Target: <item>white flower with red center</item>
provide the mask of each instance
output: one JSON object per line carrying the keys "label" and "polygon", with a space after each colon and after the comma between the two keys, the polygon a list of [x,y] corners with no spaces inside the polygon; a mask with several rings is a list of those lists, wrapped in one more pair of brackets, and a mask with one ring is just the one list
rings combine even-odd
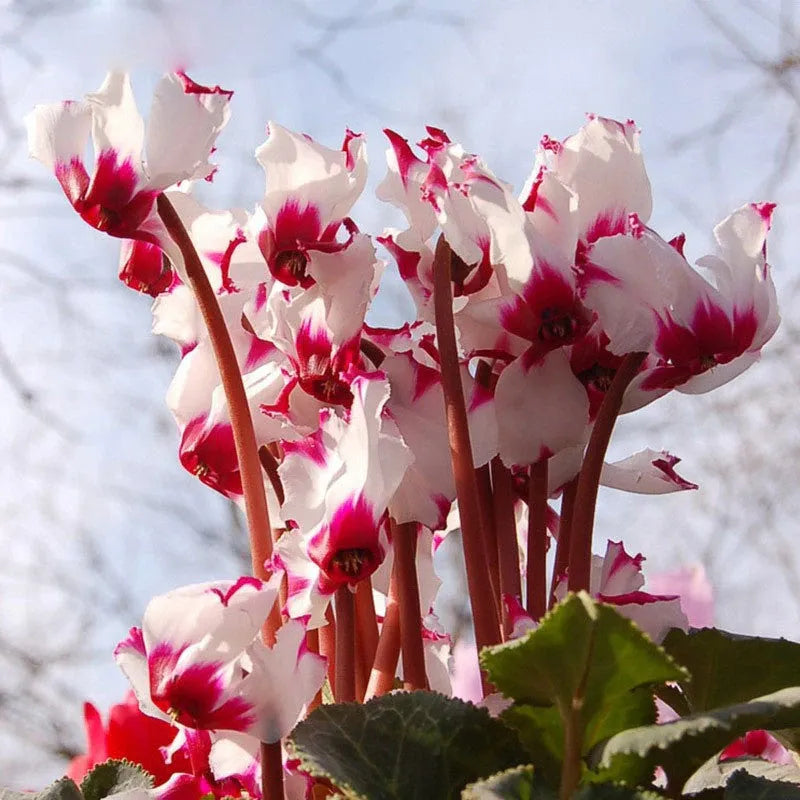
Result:
{"label": "white flower with red center", "polygon": [[155,598],[148,604],[141,629],[135,627],[115,650],[115,659],[131,682],[143,712],[194,729],[245,732],[267,742],[275,742],[291,729],[324,680],[325,660],[305,649],[304,627],[296,621],[282,627],[273,648],[266,648],[258,639],[259,632],[277,596],[281,576],[275,575],[267,583],[251,578],[188,586]]}
{"label": "white flower with red center", "polygon": [[341,150],[332,150],[270,121],[268,125],[268,139],[256,150],[256,157],[266,173],[266,191],[262,204],[265,219],[258,237],[259,244],[270,271],[275,279],[289,286],[311,287],[315,279],[307,270],[310,252],[334,252],[346,246],[336,240],[342,228],[352,234],[355,229],[347,215],[363,189],[366,179],[367,162],[363,136],[347,130]]}
{"label": "white flower with red center", "polygon": [[[287,372],[287,384],[283,391],[288,396],[296,387],[318,401],[318,407],[330,405],[349,406],[352,398],[350,387],[353,375],[361,369],[360,337],[369,302],[374,295],[383,264],[375,258],[375,250],[368,236],[356,234],[346,248],[330,253],[314,252],[309,254],[307,273],[315,283],[307,289],[299,287],[289,288],[277,281],[269,293],[260,291],[246,307],[244,312],[251,327],[257,336],[272,343],[284,354],[291,367]],[[277,401],[262,398],[266,411],[270,412]]]}
{"label": "white flower with red center", "polygon": [[704,393],[732,379],[758,360],[762,346],[773,336],[779,322],[775,291],[766,259],[766,238],[773,208],[771,204],[750,204],[736,211],[714,228],[719,254],[698,259],[697,265],[708,274],[708,280],[690,266],[682,254],[682,237],[668,243],[648,229],[599,241],[587,253],[591,277],[586,286],[586,301],[596,309],[612,352],[650,351],[657,360],[641,377],[638,384],[643,391],[661,391],[672,388],[691,393]]}
{"label": "white flower with red center", "polygon": [[[54,172],[71,204],[88,224],[113,236],[144,241],[162,247],[179,269],[183,261],[157,215],[155,203],[158,193],[182,180],[210,179],[215,169],[208,161],[217,136],[228,120],[231,92],[199,85],[182,73],[166,75],[157,85],[146,130],[135,103],[128,74],[112,71],[97,92],[86,96],[85,101],[70,101],[36,107],[26,119],[30,154]],[[95,164],[87,166],[84,153],[91,135]]]}
{"label": "white flower with red center", "polygon": [[276,544],[274,564],[286,571],[288,580],[287,610],[291,617],[310,617],[309,626],[324,625],[324,611],[331,595],[343,584],[353,585],[373,572],[383,560],[388,548],[386,529],[387,507],[413,458],[392,420],[382,413],[389,395],[389,385],[380,374],[357,376],[351,384],[353,399],[350,411],[339,413],[327,408],[321,412],[319,430],[304,439],[284,443],[285,457],[279,469],[285,492],[285,501],[281,510],[282,519],[296,528],[283,534]]}
{"label": "white flower with red center", "polygon": [[[688,621],[681,608],[679,595],[654,595],[643,591],[645,580],[641,567],[644,557],[640,554],[631,557],[625,550],[622,542],[608,541],[605,557],[592,556],[590,593],[599,600],[614,606],[617,611],[634,622],[656,642],[660,642],[672,627],[688,630]],[[562,578],[555,588],[554,594],[559,600],[567,594],[566,580]]]}

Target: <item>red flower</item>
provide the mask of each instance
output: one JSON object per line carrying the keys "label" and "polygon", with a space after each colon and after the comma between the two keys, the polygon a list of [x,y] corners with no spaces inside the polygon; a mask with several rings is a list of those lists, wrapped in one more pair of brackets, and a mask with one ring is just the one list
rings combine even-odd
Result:
{"label": "red flower", "polygon": [[185,750],[177,751],[167,762],[166,749],[176,736],[177,729],[164,721],[142,714],[133,691],[128,691],[124,702],[111,706],[106,727],[97,708],[89,702],[84,704],[84,715],[87,738],[88,752],[73,759],[67,771],[67,776],[78,782],[96,765],[110,759],[126,759],[141,766],[154,777],[154,785],[160,785],[176,773],[192,772]]}

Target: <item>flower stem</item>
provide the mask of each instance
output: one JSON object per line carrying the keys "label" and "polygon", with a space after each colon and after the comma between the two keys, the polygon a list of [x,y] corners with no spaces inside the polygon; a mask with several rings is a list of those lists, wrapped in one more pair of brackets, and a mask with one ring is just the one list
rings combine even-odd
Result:
{"label": "flower stem", "polygon": [[[515,598],[521,602],[521,581],[519,555],[519,548],[516,531],[516,521],[514,511],[514,493],[511,473],[497,455],[491,462],[491,470],[493,490],[493,506],[495,526],[497,538],[501,597],[507,595]],[[508,637],[512,628],[506,603],[501,603],[504,639]]]}
{"label": "flower stem", "polygon": [[258,450],[259,460],[268,478],[277,498],[279,504],[283,505],[285,495],[282,483],[278,471],[278,461],[266,445],[262,445]]}
{"label": "flower stem", "polygon": [[620,411],[625,391],[638,372],[647,354],[642,352],[633,352],[625,357],[617,371],[600,407],[591,434],[578,480],[571,534],[568,576],[569,591],[589,590],[593,526],[600,476],[605,455],[615,423]]}
{"label": "flower stem", "polygon": [[355,685],[356,654],[355,649],[355,629],[354,596],[347,583],[336,590],[336,653],[334,695],[337,703],[355,701],[356,690]]}
{"label": "flower stem", "polygon": [[394,566],[390,583],[386,610],[380,633],[373,666],[365,695],[365,701],[378,696],[385,694],[394,688],[394,680],[401,647],[400,622],[400,613],[397,598],[395,568]]}
{"label": "flower stem", "polygon": [[[180,250],[185,262],[186,275],[206,326],[213,349],[229,410],[236,452],[241,476],[250,545],[253,575],[266,580],[270,575],[263,564],[272,555],[272,532],[257,445],[248,402],[234,348],[214,291],[189,235],[178,214],[166,196],[162,192],[157,199],[158,212],[168,232]],[[264,633],[268,644],[274,643],[274,630],[268,621]]]}
{"label": "flower stem", "polygon": [[559,800],[570,800],[579,784],[581,773],[581,749],[582,745],[581,726],[581,715],[580,708],[574,700],[568,707],[560,709],[564,727],[564,756],[562,764],[562,770]]}
{"label": "flower stem", "polygon": [[[495,612],[502,628],[503,605],[500,584],[498,539],[493,506],[491,469],[490,464],[486,463],[475,470],[479,496],[479,505],[482,513],[481,522],[481,527],[484,537],[484,550],[486,557],[491,589],[495,606]],[[487,361],[480,359],[477,364],[475,375],[476,383],[493,392],[493,381],[492,368]]]}
{"label": "flower stem", "polygon": [[498,543],[493,511],[491,476],[490,467],[488,463],[475,470],[482,520],[481,529],[485,537],[483,543],[489,577],[489,585],[491,590],[495,613],[498,620],[502,620],[502,609],[499,568]]}
{"label": "flower stem", "polygon": [[367,578],[358,583],[355,596],[355,607],[358,661],[357,688],[358,699],[362,701],[369,682],[372,664],[374,663],[379,637],[375,611],[371,579]]}
{"label": "flower stem", "polygon": [[548,500],[548,459],[542,459],[530,467],[527,545],[526,592],[527,611],[535,621],[543,617],[547,610],[546,557],[548,542],[547,524]]}
{"label": "flower stem", "polygon": [[551,581],[549,606],[553,607],[556,603],[555,590],[559,580],[564,576],[568,568],[572,523],[574,511],[578,477],[576,476],[565,485],[562,492],[558,537]]}
{"label": "flower stem", "polygon": [[392,521],[392,539],[400,621],[400,631],[404,684],[405,690],[424,689],[428,688],[424,657],[419,589],[416,568],[417,524],[412,522],[397,524]]}
{"label": "flower stem", "polygon": [[331,691],[333,691],[336,672],[336,622],[330,604],[326,610],[326,620],[327,624],[318,629],[319,652],[327,661],[327,674]]}
{"label": "flower stem", "polygon": [[284,800],[284,775],[281,743],[280,739],[272,743],[261,742],[260,749],[262,776],[261,780],[262,796],[263,800]]}
{"label": "flower stem", "polygon": [[452,462],[458,500],[467,577],[477,649],[500,642],[500,630],[493,600],[482,531],[482,516],[472,453],[456,343],[452,304],[451,271],[451,250],[444,237],[440,236],[437,243],[434,261],[434,303],[438,345]]}

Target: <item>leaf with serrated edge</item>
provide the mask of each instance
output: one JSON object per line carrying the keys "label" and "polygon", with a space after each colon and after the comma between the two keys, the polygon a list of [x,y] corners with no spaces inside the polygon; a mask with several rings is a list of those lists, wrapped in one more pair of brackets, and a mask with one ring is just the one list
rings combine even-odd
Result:
{"label": "leaf with serrated edge", "polygon": [[148,790],[153,787],[153,778],[144,768],[127,760],[112,759],[97,765],[90,770],[84,778],[80,788],[85,800],[101,800],[109,796],[137,789]]}
{"label": "leaf with serrated edge", "polygon": [[794,764],[780,764],[756,758],[740,758],[721,761],[715,755],[697,771],[692,775],[683,788],[684,794],[695,794],[705,790],[724,787],[730,777],[735,771],[744,769],[749,774],[775,781],[786,781],[791,783],[800,784],[800,768]]}
{"label": "leaf with serrated edge", "polygon": [[0,800],[83,800],[81,793],[76,784],[67,776],[56,781],[48,787],[39,792],[19,792],[7,789],[0,789]]}
{"label": "leaf with serrated edge", "polygon": [[766,695],[797,684],[800,673],[800,644],[786,640],[743,636],[711,628],[686,631],[675,629],[671,630],[663,644],[666,651],[679,663],[688,669],[692,677],[690,681],[681,681],[681,687],[692,712],[699,712],[747,701],[753,697]]}
{"label": "leaf with serrated edge", "polygon": [[644,726],[623,731],[612,737],[598,749],[599,774],[613,780],[618,774],[615,763],[618,758],[629,767],[631,760],[639,760],[646,769],[653,769],[658,765],[663,767],[668,777],[670,790],[683,787],[689,777],[709,759],[736,738],[750,730],[762,728],[784,728],[800,726],[800,687],[792,687],[743,703],[712,711],[700,713],[659,725]]}
{"label": "leaf with serrated edge", "polygon": [[481,651],[481,662],[493,684],[504,694],[521,704],[533,706],[556,706],[562,714],[576,703],[580,703],[583,728],[583,754],[587,753],[598,742],[631,725],[640,725],[653,719],[652,705],[634,690],[688,678],[687,673],[630,621],[619,614],[613,607],[595,602],[584,592],[569,596],[549,613],[538,627],[519,639]]}
{"label": "leaf with serrated edge", "polygon": [[557,800],[557,793],[542,781],[537,779],[532,765],[510,769],[468,786],[462,793],[462,800]]}
{"label": "leaf with serrated edge", "polygon": [[525,755],[514,733],[501,722],[490,717],[487,711],[468,703],[431,692],[388,694],[363,704],[352,703],[321,706],[295,728],[290,739],[295,756],[300,759],[301,769],[316,777],[327,778],[342,790],[370,800],[423,800],[427,798],[458,798],[466,785],[483,777],[525,762]]}
{"label": "leaf with serrated edge", "polygon": [[800,800],[800,786],[790,783],[773,781],[751,775],[743,770],[734,773],[726,786],[724,800]]}

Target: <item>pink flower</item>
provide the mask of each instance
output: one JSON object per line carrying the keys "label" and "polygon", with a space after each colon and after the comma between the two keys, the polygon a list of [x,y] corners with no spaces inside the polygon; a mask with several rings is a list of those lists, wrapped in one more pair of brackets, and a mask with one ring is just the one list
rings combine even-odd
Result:
{"label": "pink flower", "polygon": [[714,623],[714,597],[713,588],[702,565],[697,564],[668,572],[658,573],[648,576],[648,585],[653,592],[660,594],[677,594],[680,598],[682,610],[686,615],[692,628],[712,627]]}
{"label": "pink flower", "polygon": [[760,758],[767,761],[779,764],[793,764],[792,754],[766,730],[753,730],[736,740],[723,750],[719,757],[720,762],[740,758]]}

